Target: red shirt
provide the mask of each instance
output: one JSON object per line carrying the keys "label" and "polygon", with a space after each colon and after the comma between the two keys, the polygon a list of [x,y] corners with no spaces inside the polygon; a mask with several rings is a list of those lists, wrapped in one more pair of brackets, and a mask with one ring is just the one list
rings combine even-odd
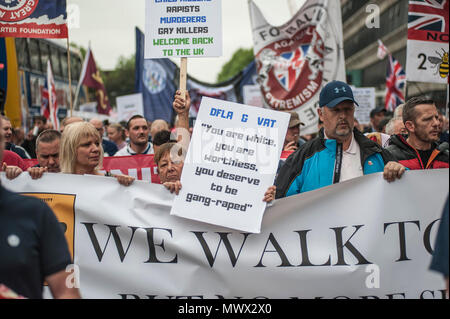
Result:
{"label": "red shirt", "polygon": [[[27,167],[24,162],[22,158],[17,154],[11,151],[5,150],[4,149],[3,156],[3,162],[4,164],[5,163],[9,166],[16,166],[20,167],[23,171],[27,171]],[[3,163],[0,169],[1,171],[2,169]]]}

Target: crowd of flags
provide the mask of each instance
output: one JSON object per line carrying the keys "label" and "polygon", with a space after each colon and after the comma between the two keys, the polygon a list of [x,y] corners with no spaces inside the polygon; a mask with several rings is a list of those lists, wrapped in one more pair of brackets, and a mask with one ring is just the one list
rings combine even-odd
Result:
{"label": "crowd of flags", "polygon": [[385,105],[385,109],[389,111],[394,111],[397,106],[405,102],[405,96],[403,91],[405,86],[406,80],[406,74],[400,63],[395,59],[381,40],[378,40],[379,45],[378,48],[377,55],[379,59],[384,59],[388,54],[388,61],[386,75],[386,82]]}
{"label": "crowd of flags", "polygon": [[55,83],[53,75],[52,68],[50,60],[47,60],[47,75],[41,96],[42,100],[41,105],[41,114],[48,120],[50,120],[53,125],[54,129],[59,130],[58,105],[56,91]]}
{"label": "crowd of flags", "polygon": [[[443,14],[448,8],[448,1],[428,0],[409,0],[408,29],[408,41],[412,39],[419,40],[423,32],[429,32],[448,33],[448,12]],[[386,110],[392,111],[400,104],[405,103],[406,72],[402,66],[380,39],[377,55],[380,60],[387,59],[385,105]],[[95,89],[97,100],[97,113],[110,115],[111,107],[103,81],[97,68],[91,49],[90,48],[84,60],[83,70],[79,81],[74,104],[76,105],[78,93],[82,85]],[[67,23],[66,0],[40,0],[34,13],[30,18],[41,21],[34,27],[39,28],[50,27],[61,30],[62,25]],[[58,113],[58,100],[50,60],[47,64],[47,75],[42,93],[41,114],[53,123],[55,128],[59,128]],[[145,95],[145,88],[149,81],[156,81],[152,71],[146,70],[144,60],[139,58],[139,47],[137,53],[137,60],[141,63],[136,71],[136,89]],[[236,94],[235,101],[241,102],[239,90],[247,73],[243,72],[238,80],[229,79],[234,88],[216,88],[215,94],[220,98],[228,99]],[[290,72],[278,73],[274,71],[280,82],[286,91],[294,90],[293,80],[299,76],[291,69]],[[291,52],[285,52],[280,56],[287,60],[289,64],[295,66],[301,63],[303,58],[300,48]],[[155,106],[153,101],[151,107],[157,108],[149,113],[151,118],[163,118],[170,121],[171,111],[161,109],[161,98]],[[170,92],[163,91],[159,93],[164,99],[172,97],[175,87],[169,86]],[[57,35],[45,37],[67,38],[69,33],[64,30]],[[204,91],[209,91],[203,87],[194,89],[200,98]],[[169,77],[161,79],[159,85],[163,86],[165,81],[171,82],[173,80]],[[251,73],[248,77],[255,78],[254,62],[251,66]],[[169,66],[170,62],[166,62],[170,74],[175,67]],[[46,15],[50,18],[49,22],[41,22]],[[162,67],[166,70],[165,62],[153,60],[158,63],[162,63]],[[64,21],[54,20],[62,15]],[[415,81],[410,78],[410,73],[408,70],[408,81]],[[6,26],[11,26],[7,22],[0,20]],[[13,34],[9,36],[26,36]],[[443,53],[449,55],[443,48]]]}

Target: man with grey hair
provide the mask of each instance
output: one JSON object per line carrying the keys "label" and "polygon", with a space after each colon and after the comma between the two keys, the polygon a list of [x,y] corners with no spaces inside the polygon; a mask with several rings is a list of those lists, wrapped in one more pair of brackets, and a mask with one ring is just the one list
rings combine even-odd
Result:
{"label": "man with grey hair", "polygon": [[386,127],[386,131],[385,131],[387,135],[395,135],[400,134],[405,135],[408,133],[403,122],[402,118],[398,118],[394,117],[387,123]]}
{"label": "man with grey hair", "polygon": [[164,130],[169,131],[169,127],[168,123],[164,120],[160,119],[154,120],[150,127],[150,135],[152,138],[153,139],[157,133]]}
{"label": "man with grey hair", "polygon": [[393,118],[398,118],[402,119],[403,115],[403,109],[405,104],[401,104],[397,106],[394,111]]}
{"label": "man with grey hair", "polygon": [[339,81],[331,81],[322,89],[320,94],[318,114],[323,123],[323,129],[319,132],[319,136],[303,145],[288,158],[276,178],[276,198],[286,197],[310,191],[372,173],[383,172],[383,177],[389,182],[399,179],[406,170],[403,166],[393,161],[391,154],[366,137],[354,127],[354,121],[355,105],[358,105],[354,98],[351,87],[346,83]]}

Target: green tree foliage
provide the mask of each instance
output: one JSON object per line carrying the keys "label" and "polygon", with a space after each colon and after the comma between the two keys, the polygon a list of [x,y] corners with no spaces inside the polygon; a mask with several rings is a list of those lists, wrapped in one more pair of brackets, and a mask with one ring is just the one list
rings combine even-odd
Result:
{"label": "green tree foliage", "polygon": [[114,70],[110,71],[101,71],[101,73],[111,106],[116,105],[116,97],[135,93],[135,55],[133,54],[132,56],[127,58],[123,56],[120,57],[118,61]]}
{"label": "green tree foliage", "polygon": [[79,50],[81,55],[81,58],[84,60],[85,57],[87,52],[87,49],[82,46],[75,43],[76,42],[71,42],[69,46]]}
{"label": "green tree foliage", "polygon": [[233,55],[231,59],[223,66],[221,71],[218,75],[217,80],[220,83],[228,80],[236,75],[244,69],[254,58],[253,50],[252,48],[248,49],[239,48]]}

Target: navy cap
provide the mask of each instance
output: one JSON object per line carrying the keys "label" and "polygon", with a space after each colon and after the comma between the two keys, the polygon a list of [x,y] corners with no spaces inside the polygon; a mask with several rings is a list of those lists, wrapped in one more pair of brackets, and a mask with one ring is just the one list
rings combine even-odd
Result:
{"label": "navy cap", "polygon": [[386,113],[387,111],[384,106],[378,106],[380,107],[376,107],[376,108],[371,110],[370,114],[370,118],[373,118],[375,115],[384,112],[382,113]]}
{"label": "navy cap", "polygon": [[358,106],[360,105],[355,101],[351,87],[347,84],[343,82],[339,81],[330,82],[321,90],[320,95],[319,106],[322,107],[326,106],[330,108],[334,107],[340,103],[348,100],[354,102]]}

